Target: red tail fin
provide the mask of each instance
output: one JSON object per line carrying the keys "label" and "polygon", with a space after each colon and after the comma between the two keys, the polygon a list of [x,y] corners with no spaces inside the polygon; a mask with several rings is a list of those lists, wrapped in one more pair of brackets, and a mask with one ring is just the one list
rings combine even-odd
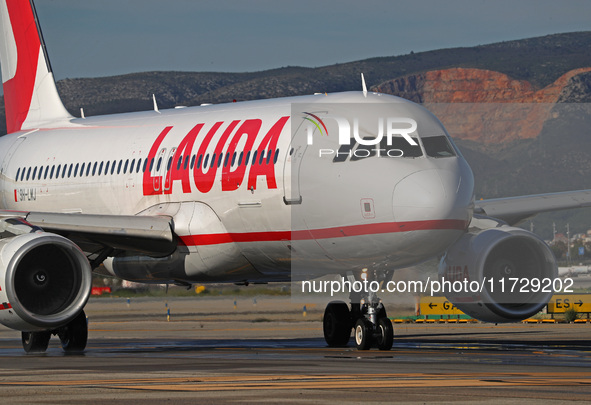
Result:
{"label": "red tail fin", "polygon": [[0,59],[4,92],[7,127],[8,133],[34,128],[64,124],[73,118],[64,107],[59,97],[46,53],[33,2],[24,0],[0,0],[0,21],[2,28],[0,42]]}

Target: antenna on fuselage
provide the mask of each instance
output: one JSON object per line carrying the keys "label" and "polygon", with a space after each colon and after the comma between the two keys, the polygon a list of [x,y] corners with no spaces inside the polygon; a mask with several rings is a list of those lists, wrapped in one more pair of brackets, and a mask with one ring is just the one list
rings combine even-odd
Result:
{"label": "antenna on fuselage", "polygon": [[153,107],[155,112],[160,113],[158,107],[157,102],[155,96],[155,94],[153,94]]}
{"label": "antenna on fuselage", "polygon": [[361,73],[362,87],[364,97],[368,96],[367,95],[367,88],[363,73]]}

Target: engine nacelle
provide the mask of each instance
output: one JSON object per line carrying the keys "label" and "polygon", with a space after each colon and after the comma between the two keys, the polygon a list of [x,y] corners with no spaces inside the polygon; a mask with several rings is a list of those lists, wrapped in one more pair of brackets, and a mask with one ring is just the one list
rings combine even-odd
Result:
{"label": "engine nacelle", "polygon": [[65,325],[81,312],[90,294],[92,283],[92,275],[89,263],[82,251],[71,241],[59,235],[37,231],[0,240],[0,323],[8,327],[23,331],[35,331],[52,329]]}
{"label": "engine nacelle", "polygon": [[439,266],[439,280],[450,282],[441,285],[446,296],[457,308],[479,320],[490,322],[516,322],[527,318],[537,313],[545,306],[552,296],[554,280],[557,275],[556,261],[552,252],[545,242],[532,233],[519,228],[504,226],[465,235],[448,249]]}

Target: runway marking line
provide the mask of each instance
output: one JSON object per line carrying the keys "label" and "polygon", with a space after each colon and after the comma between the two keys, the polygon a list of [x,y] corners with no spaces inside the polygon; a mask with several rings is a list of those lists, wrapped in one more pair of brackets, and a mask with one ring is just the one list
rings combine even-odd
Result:
{"label": "runway marking line", "polygon": [[471,373],[413,373],[357,375],[353,374],[337,375],[262,375],[240,376],[214,376],[194,378],[180,377],[165,377],[130,379],[78,380],[30,381],[0,382],[0,386],[98,386],[115,389],[170,391],[219,391],[242,390],[299,389],[343,389],[360,387],[369,388],[409,388],[464,387],[523,386],[542,386],[553,385],[570,386],[591,384],[591,372],[535,373],[510,373],[475,374]]}
{"label": "runway marking line", "polygon": [[[196,327],[191,329],[175,329],[173,331],[183,332],[181,331],[190,332],[198,331],[211,332],[229,332],[252,331],[267,331],[272,329],[274,331],[291,331],[310,330],[317,331],[318,327],[303,328],[295,326],[288,328],[279,328],[270,326],[269,328],[238,328],[216,329],[212,329],[200,328]],[[127,329],[123,330],[101,329],[97,329],[89,328],[89,332],[149,332],[168,331],[173,330],[169,328],[155,329]]]}

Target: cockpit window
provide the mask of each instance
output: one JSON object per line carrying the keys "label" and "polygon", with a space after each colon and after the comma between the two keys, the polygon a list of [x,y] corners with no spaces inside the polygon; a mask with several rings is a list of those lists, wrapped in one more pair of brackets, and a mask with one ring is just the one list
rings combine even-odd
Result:
{"label": "cockpit window", "polygon": [[392,137],[392,145],[387,145],[387,137],[385,137],[381,140],[380,147],[384,151],[380,156],[390,157],[394,157],[413,158],[422,156],[422,151],[417,138],[411,138],[415,141],[416,145],[411,145],[405,138],[401,137]]}
{"label": "cockpit window", "polygon": [[456,154],[454,150],[446,136],[442,134],[442,136],[429,137],[421,138],[427,155],[431,157],[440,158],[456,156]]}

